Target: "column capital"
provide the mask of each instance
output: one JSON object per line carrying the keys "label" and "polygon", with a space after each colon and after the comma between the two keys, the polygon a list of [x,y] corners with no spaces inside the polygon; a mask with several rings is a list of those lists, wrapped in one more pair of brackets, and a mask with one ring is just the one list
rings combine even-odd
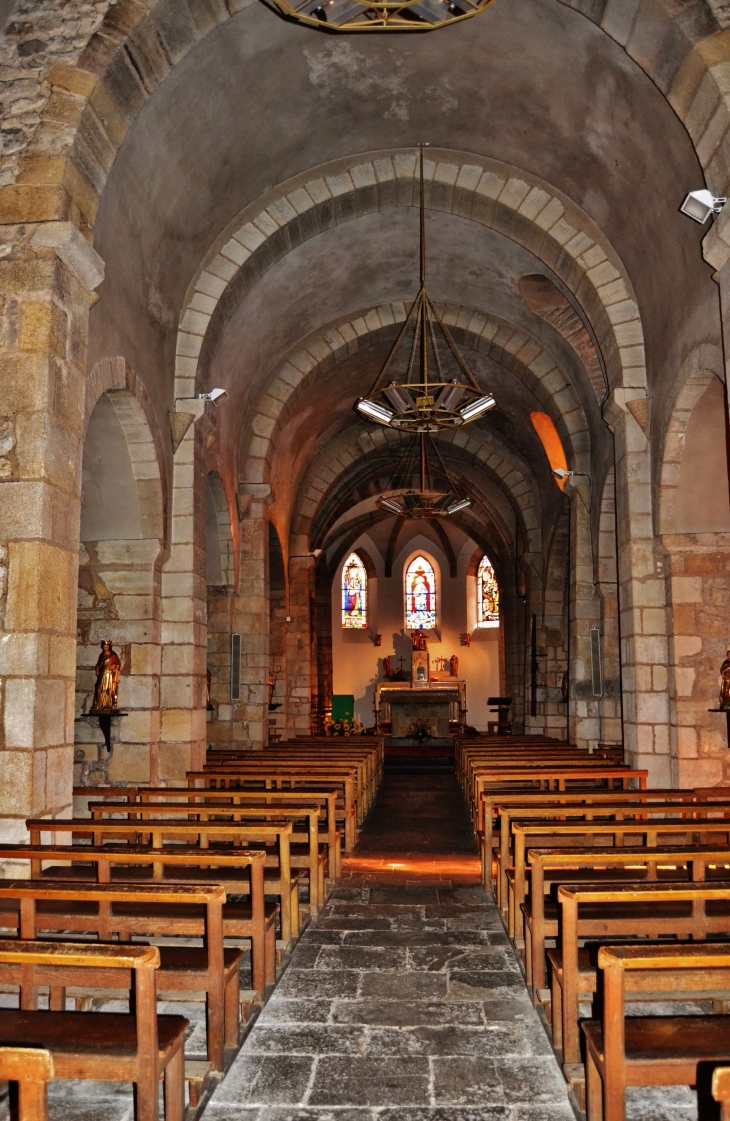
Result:
{"label": "column capital", "polygon": [[644,434],[648,437],[650,414],[650,403],[644,386],[638,387],[626,387],[620,386],[613,389],[603,405],[602,411],[605,422],[613,433],[624,422],[630,413]]}
{"label": "column capital", "polygon": [[87,291],[92,292],[103,282],[105,271],[105,262],[72,222],[51,221],[39,224],[31,239],[32,248],[53,248],[60,259]]}

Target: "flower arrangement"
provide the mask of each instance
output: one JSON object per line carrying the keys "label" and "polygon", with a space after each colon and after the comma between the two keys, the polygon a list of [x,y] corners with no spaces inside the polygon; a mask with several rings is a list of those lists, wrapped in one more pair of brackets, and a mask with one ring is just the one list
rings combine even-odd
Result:
{"label": "flower arrangement", "polygon": [[406,734],[414,738],[417,742],[421,743],[430,738],[435,734],[435,729],[426,718],[414,719],[408,728]]}
{"label": "flower arrangement", "polygon": [[330,715],[325,716],[324,725],[325,734],[329,736],[350,736],[363,734],[364,730],[364,725],[356,719],[345,718],[335,721],[333,721]]}

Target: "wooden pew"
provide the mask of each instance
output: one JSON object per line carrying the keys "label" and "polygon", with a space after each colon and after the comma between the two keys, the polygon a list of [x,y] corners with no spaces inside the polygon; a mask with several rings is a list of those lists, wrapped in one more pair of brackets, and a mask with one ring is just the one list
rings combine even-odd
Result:
{"label": "wooden pew", "polygon": [[355,773],[353,769],[326,766],[321,772],[314,773],[306,764],[257,764],[247,762],[236,767],[187,772],[186,777],[190,788],[226,791],[239,789],[248,790],[278,790],[315,791],[336,787],[341,797],[344,845],[345,853],[351,852],[356,844],[358,827],[358,805],[356,796]]}
{"label": "wooden pew", "polygon": [[689,845],[634,848],[530,850],[531,890],[524,908],[526,927],[525,961],[528,987],[534,1000],[537,989],[545,988],[546,978],[545,939],[558,937],[558,906],[545,895],[562,884],[589,883],[597,886],[613,882],[672,881],[702,882],[716,880],[730,880],[730,851],[727,846],[706,846]]}
{"label": "wooden pew", "polygon": [[721,1108],[720,1113],[721,1121],[730,1121],[730,1067],[720,1067],[713,1071],[711,1091],[714,1099],[719,1102]]}
{"label": "wooden pew", "polygon": [[500,825],[500,808],[556,806],[600,805],[606,803],[617,805],[659,802],[668,804],[701,801],[705,798],[694,790],[653,789],[647,790],[603,791],[590,788],[582,791],[562,792],[527,791],[523,790],[485,791],[481,799],[479,825],[485,890],[489,890],[493,882],[492,868],[487,854],[495,852],[495,824]]}
{"label": "wooden pew", "polygon": [[[191,994],[201,991],[205,994],[208,1056],[217,1071],[225,1070],[225,1049],[237,1051],[239,1027],[239,967],[242,950],[224,949],[223,928],[223,906],[226,900],[225,890],[220,885],[82,884],[77,882],[20,880],[0,881],[0,926],[16,926],[18,938],[29,940],[37,939],[39,934],[77,932],[83,934],[94,933],[103,941],[110,941],[115,933],[128,941],[132,934],[157,935],[174,933],[176,915],[204,918],[204,947],[160,947],[160,965],[156,973],[157,991]],[[65,1008],[65,984],[50,994],[50,1009],[61,1011]],[[118,972],[107,981],[108,988],[128,988],[126,981]]]}
{"label": "wooden pew", "polygon": [[[627,821],[645,822],[674,820],[683,821],[730,818],[730,799],[726,800],[676,803],[678,802],[649,801],[628,803],[620,801],[605,801],[598,804],[562,805],[508,806],[498,805],[500,823],[500,844],[498,852],[497,903],[504,910],[507,906],[507,871],[517,859],[514,838],[516,826],[534,826],[541,821],[546,821],[547,845],[553,848],[555,832],[549,822],[576,824],[585,821],[594,824]],[[532,847],[541,847],[540,835],[533,833],[529,842]]]}
{"label": "wooden pew", "polygon": [[53,1058],[49,1051],[42,1049],[18,1046],[0,1047],[0,1081],[17,1083],[18,1121],[48,1121],[48,1105],[47,1084],[54,1077]]}
{"label": "wooden pew", "polygon": [[[709,935],[730,933],[730,882],[691,885],[686,883],[663,884],[621,884],[614,887],[586,885],[561,885],[558,890],[558,902],[561,910],[559,948],[547,952],[552,969],[553,1044],[563,1050],[563,1064],[576,1064],[580,1061],[579,994],[596,993],[597,978],[587,953],[579,950],[579,940],[586,938],[609,940],[628,937],[657,939],[666,935],[684,939],[703,940]],[[729,991],[723,995],[718,992],[703,995],[703,999],[730,999]],[[690,999],[681,990],[678,999]],[[659,999],[668,999],[664,993]]]}
{"label": "wooden pew", "polygon": [[626,1121],[625,1093],[627,1086],[676,1085],[696,1086],[699,1064],[726,1063],[730,1057],[730,1015],[676,1017],[672,1016],[625,1017],[625,996],[645,990],[664,993],[687,991],[725,991],[730,988],[730,946],[692,944],[679,946],[603,946],[598,952],[598,964],[603,973],[603,1015],[601,1021],[588,1021],[581,1025],[586,1040],[588,1121]]}
{"label": "wooden pew", "polygon": [[[158,1121],[158,1081],[165,1077],[165,1121],[182,1121],[184,1108],[184,1034],[189,1022],[184,1017],[156,1014],[155,973],[161,959],[155,946],[129,946],[12,940],[1,940],[0,945],[0,983],[20,986],[20,1009],[4,1009],[0,1021],[0,1046],[11,1046],[21,1039],[30,1046],[51,1052],[55,1078],[131,1082],[135,1087],[135,1121]],[[37,990],[40,986],[55,985],[83,970],[88,974],[90,985],[102,983],[111,971],[125,971],[135,1010],[129,1014],[94,1012],[37,1011]]]}
{"label": "wooden pew", "polygon": [[[223,937],[251,940],[252,984],[260,1000],[264,998],[266,984],[274,984],[276,979],[276,938],[275,923],[278,907],[264,901],[264,874],[265,852],[258,850],[239,850],[228,852],[178,846],[161,851],[145,846],[121,845],[95,846],[0,844],[0,860],[30,862],[31,879],[74,881],[86,884],[120,882],[193,883],[220,884],[228,894],[237,895],[249,892],[252,903],[226,902],[223,907]],[[170,934],[184,936],[203,937],[205,933],[204,917],[162,911],[159,917],[159,929],[149,931],[149,917],[140,922],[127,915],[121,932],[127,937],[136,934]]]}
{"label": "wooden pew", "polygon": [[[216,823],[209,826],[195,821],[148,819],[136,829],[130,821],[106,820],[102,823],[87,819],[31,819],[25,820],[32,844],[40,844],[42,834],[71,833],[88,837],[90,842],[99,847],[107,839],[123,840],[136,836],[140,844],[148,844],[154,849],[168,848],[182,837],[187,838],[187,844],[207,850],[211,841],[249,847],[258,843],[270,842],[278,847],[278,864],[272,861],[273,854],[267,853],[265,865],[272,870],[265,877],[265,891],[278,897],[280,901],[281,937],[286,943],[299,934],[298,877],[291,870],[289,845],[292,828],[291,821],[255,823]],[[239,894],[247,894],[246,884],[239,890]]]}
{"label": "wooden pew", "polygon": [[[327,847],[319,844],[319,806],[296,805],[272,807],[266,804],[249,804],[236,806],[219,801],[196,804],[189,803],[182,805],[166,801],[142,801],[131,810],[130,804],[105,800],[89,802],[92,820],[108,820],[111,814],[117,819],[121,816],[133,821],[166,820],[171,824],[183,814],[182,820],[208,822],[228,821],[250,825],[257,820],[291,820],[293,826],[305,822],[304,845],[295,845],[294,839],[303,836],[292,832],[290,839],[290,868],[306,872],[309,886],[309,907],[311,915],[315,916],[324,904]],[[275,868],[274,859],[267,856],[267,864]]]}
{"label": "wooden pew", "polygon": [[531,824],[513,822],[514,848],[514,869],[509,900],[509,928],[511,937],[516,940],[522,939],[524,930],[523,909],[527,891],[526,850],[533,845],[548,849],[554,849],[560,846],[606,849],[607,845],[654,848],[658,845],[721,844],[730,846],[730,820],[722,818],[688,822],[683,822],[665,818],[653,818],[648,822],[634,821],[581,822],[575,823],[552,821]]}
{"label": "wooden pew", "polygon": [[[320,815],[319,842],[328,844],[328,874],[330,879],[337,880],[341,874],[341,857],[342,835],[337,826],[336,808],[337,792],[334,788],[316,791],[304,790],[249,791],[234,789],[225,792],[200,788],[193,790],[189,787],[113,787],[74,787],[74,816],[84,816],[75,811],[85,808],[88,812],[91,801],[109,800],[130,803],[143,802],[200,803],[228,803],[234,805],[280,805],[284,807],[294,805],[319,806]],[[300,834],[292,832],[292,843],[303,841]]]}

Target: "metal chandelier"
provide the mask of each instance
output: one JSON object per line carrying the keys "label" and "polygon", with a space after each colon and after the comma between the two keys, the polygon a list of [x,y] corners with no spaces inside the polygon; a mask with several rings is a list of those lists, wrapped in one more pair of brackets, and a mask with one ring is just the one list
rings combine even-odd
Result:
{"label": "metal chandelier", "polygon": [[[357,400],[354,406],[362,415],[379,424],[411,433],[434,433],[466,424],[482,416],[496,405],[495,398],[481,389],[428,294],[425,283],[426,270],[423,150],[423,144],[420,149],[420,288],[370,394]],[[410,334],[406,375],[401,381],[389,375],[395,359],[406,346]],[[453,378],[445,371],[444,358],[452,367]],[[437,339],[440,334],[442,353],[438,352]]]}
{"label": "metal chandelier", "polygon": [[308,25],[342,32],[363,31],[426,31],[460,22],[486,9],[495,0],[273,0],[277,8],[286,16]]}
{"label": "metal chandelier", "polygon": [[[471,505],[471,500],[462,494],[450,476],[433,440],[426,432],[412,437],[392,477],[389,490],[396,491],[403,488],[403,493],[380,495],[376,500],[376,505],[381,509],[407,519],[418,519],[444,517],[455,513]],[[433,459],[446,485],[444,489],[438,489],[434,482]],[[417,468],[419,475],[419,489],[406,489]]]}

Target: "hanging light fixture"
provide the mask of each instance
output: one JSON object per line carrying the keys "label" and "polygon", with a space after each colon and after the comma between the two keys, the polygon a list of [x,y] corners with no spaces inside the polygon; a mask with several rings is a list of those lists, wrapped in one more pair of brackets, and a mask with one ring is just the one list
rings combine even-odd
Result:
{"label": "hanging light fixture", "polygon": [[[404,518],[413,519],[444,517],[455,513],[471,505],[471,499],[462,495],[450,476],[434,442],[427,433],[419,433],[410,440],[393,476],[389,489],[393,491],[402,490],[402,493],[382,495],[376,499],[376,505],[381,509]],[[438,489],[434,481],[433,460],[446,485],[444,489]],[[417,488],[408,485],[418,469],[419,484]]]}
{"label": "hanging light fixture", "polygon": [[477,14],[487,8],[495,0],[273,0],[277,7],[284,15],[311,26],[330,28],[337,31],[410,30],[428,30],[453,24]]}
{"label": "hanging light fixture", "polygon": [[[496,403],[494,396],[482,390],[429,297],[426,287],[425,229],[423,150],[423,144],[420,149],[420,288],[395,341],[370,393],[356,401],[355,408],[366,418],[382,425],[414,433],[436,432],[466,424],[486,414]],[[399,382],[390,375],[398,353],[405,352],[408,335],[411,335],[405,379]],[[457,366],[456,377],[448,377],[444,368],[444,358]],[[443,355],[439,352],[436,339],[441,335]]]}

